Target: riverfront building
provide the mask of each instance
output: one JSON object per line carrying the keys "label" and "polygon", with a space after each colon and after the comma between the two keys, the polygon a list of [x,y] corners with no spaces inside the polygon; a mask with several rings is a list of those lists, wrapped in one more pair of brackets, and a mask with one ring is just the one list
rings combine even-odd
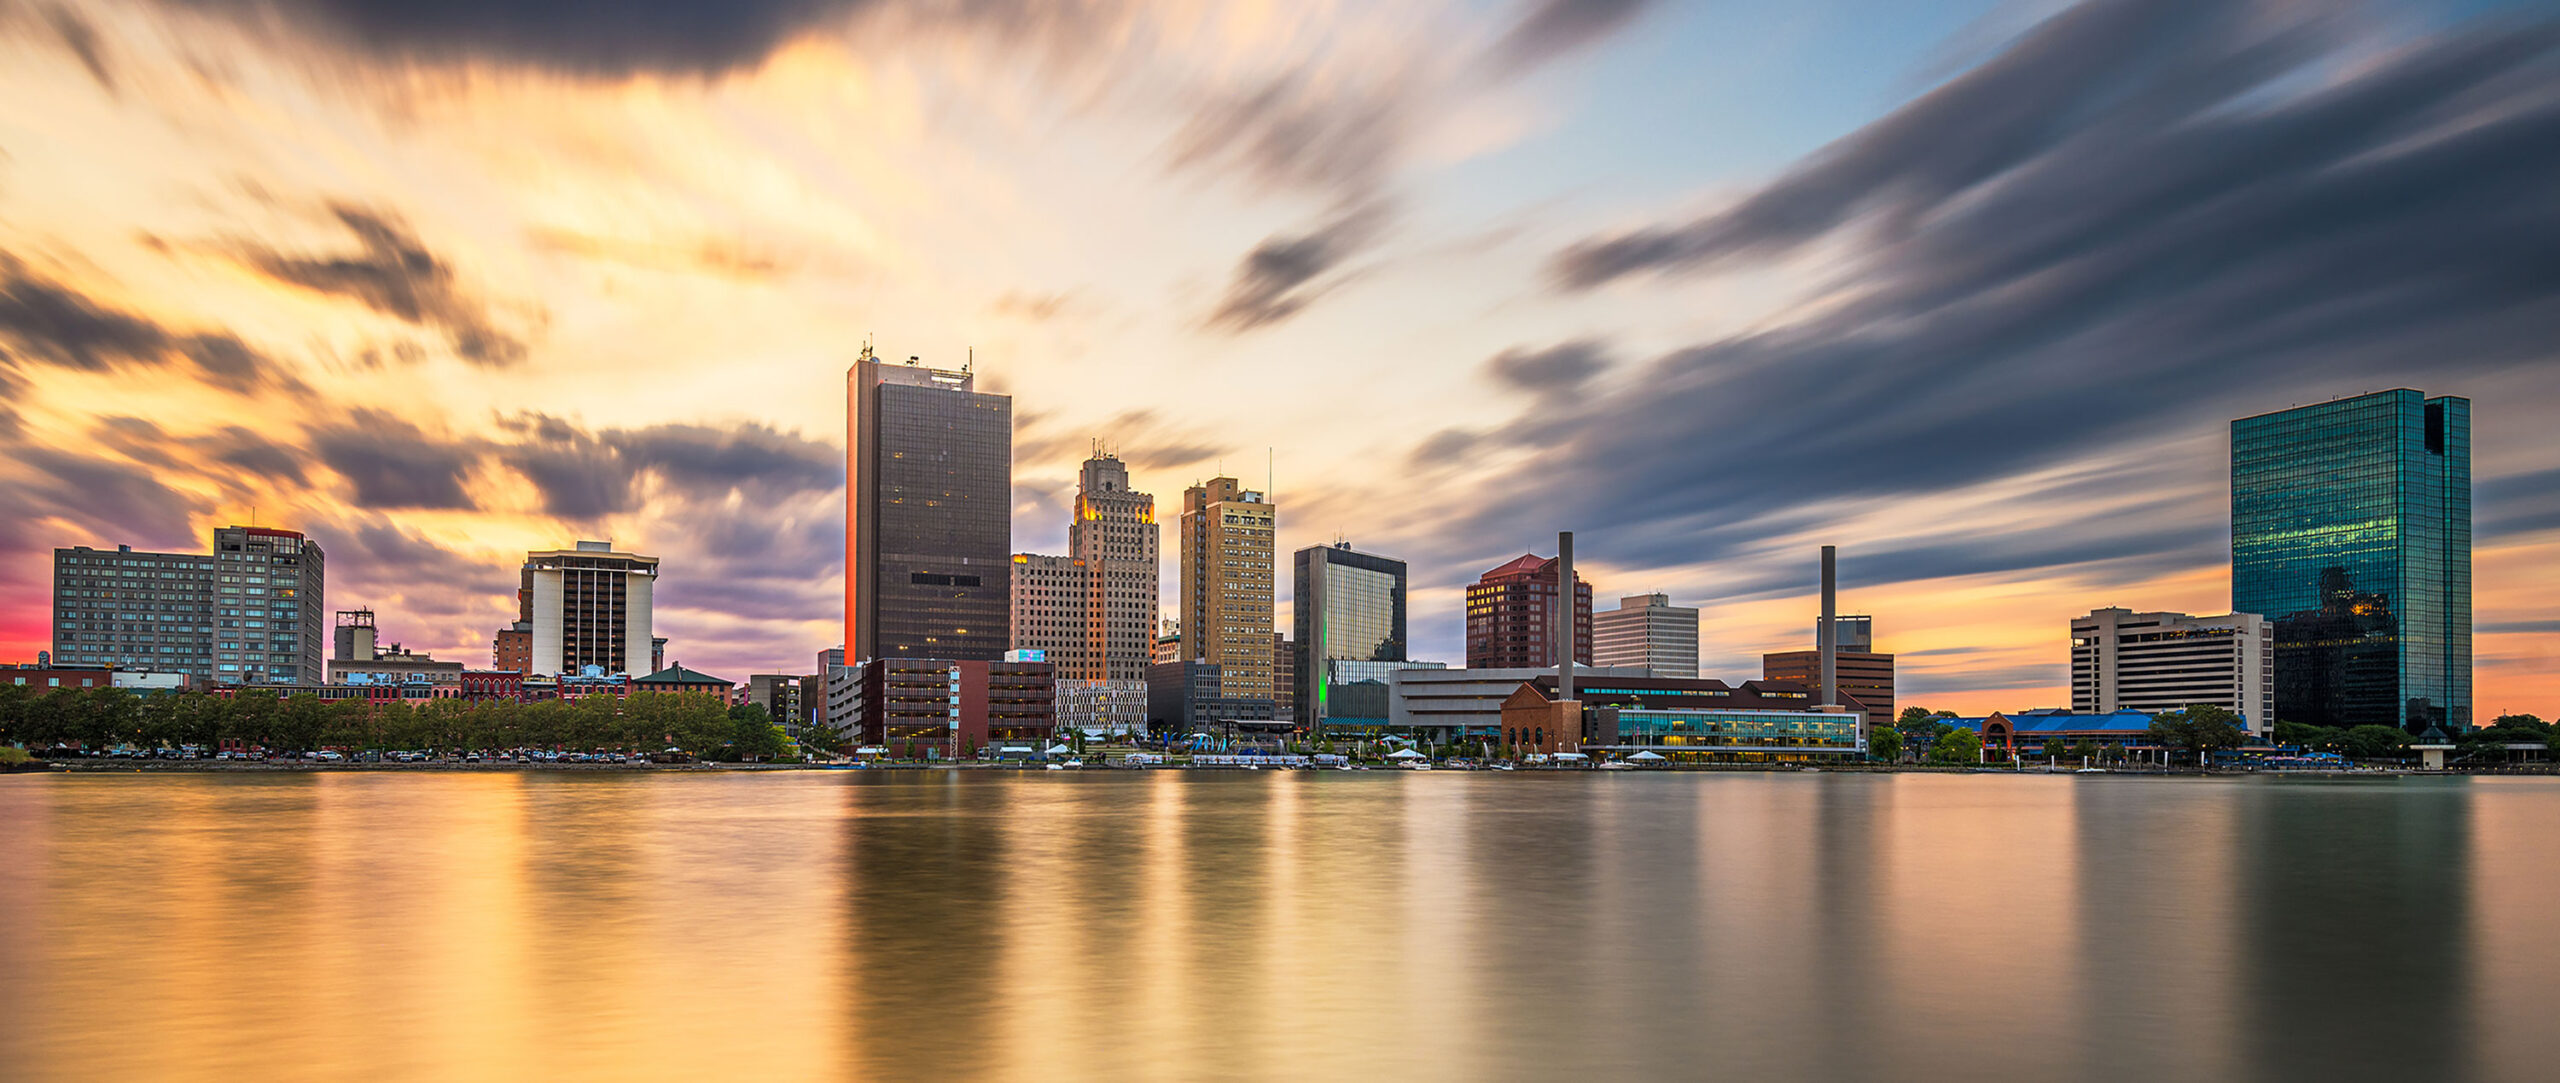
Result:
{"label": "riverfront building", "polygon": [[1671,605],[1667,594],[1655,593],[1622,598],[1617,609],[1592,614],[1592,664],[1607,667],[1639,667],[1656,677],[1693,678],[1698,675],[1699,643],[1699,610]]}
{"label": "riverfront building", "polygon": [[966,759],[980,750],[1043,749],[1055,731],[1054,671],[1047,662],[900,658],[874,660],[849,667],[849,722],[861,745],[897,758]]}
{"label": "riverfront building", "polygon": [[2265,618],[2244,612],[2205,618],[2170,612],[2136,613],[2124,608],[2103,608],[2071,621],[2072,711],[2092,715],[2128,710],[2157,713],[2208,703],[2240,714],[2250,734],[2265,735],[2275,721],[2273,677],[2274,648]]}
{"label": "riverfront building", "polygon": [[[1833,621],[1837,645],[1835,657],[1835,679],[1840,691],[1865,706],[1869,727],[1889,727],[1895,723],[1896,655],[1874,651],[1872,617],[1865,615],[1839,615]],[[1762,680],[1792,682],[1818,689],[1821,678],[1821,661],[1819,649],[1764,653]]]}
{"label": "riverfront building", "polygon": [[572,549],[529,552],[520,573],[520,619],[529,630],[528,673],[553,676],[580,673],[592,665],[609,674],[651,674],[654,584],[659,572],[659,558],[616,551],[609,541],[580,541]]}
{"label": "riverfront building", "polygon": [[1010,593],[1010,640],[1014,652],[1036,652],[1056,669],[1061,693],[1060,716],[1065,724],[1130,731],[1144,726],[1148,667],[1152,660],[1158,593],[1158,532],[1152,496],[1130,490],[1126,467],[1117,457],[1098,452],[1083,464],[1074,516],[1069,528],[1070,555],[1013,554]]}
{"label": "riverfront building", "polygon": [[2469,727],[2472,709],[2470,401],[2402,388],[2240,419],[2231,424],[2232,575],[2234,611],[2264,615],[2274,640],[2274,717],[2286,721],[2343,727],[2380,723],[2418,732]]}
{"label": "riverfront building", "polygon": [[1386,726],[1388,714],[1383,665],[1401,667],[1406,663],[1407,621],[1407,565],[1402,560],[1356,551],[1346,542],[1300,549],[1293,555],[1293,614],[1295,658],[1295,720],[1302,726],[1320,725],[1337,716],[1371,726]]}
{"label": "riverfront building", "polygon": [[320,545],[299,532],[229,525],[215,530],[211,555],[138,552],[125,545],[111,551],[77,547],[54,551],[54,660],[60,664],[149,668],[184,673],[201,683],[285,685],[322,683],[329,632],[325,616],[325,555]]}
{"label": "riverfront building", "polygon": [[1009,648],[1011,414],[1009,396],[976,392],[971,372],[882,363],[867,348],[847,374],[847,520],[845,646],[850,661],[903,658],[972,661],[997,661]]}
{"label": "riverfront building", "polygon": [[1275,508],[1260,492],[1245,490],[1233,477],[1218,477],[1186,490],[1181,519],[1181,652],[1186,659],[1219,666],[1222,699],[1233,702],[1260,701],[1266,719],[1276,712],[1274,652],[1275,572]]}
{"label": "riverfront building", "polygon": [[[1559,634],[1556,627],[1559,570],[1557,559],[1525,555],[1485,572],[1466,594],[1466,654],[1468,670],[1556,666],[1559,655],[1553,644]],[[1574,661],[1582,666],[1592,664],[1592,590],[1577,574],[1574,584]]]}

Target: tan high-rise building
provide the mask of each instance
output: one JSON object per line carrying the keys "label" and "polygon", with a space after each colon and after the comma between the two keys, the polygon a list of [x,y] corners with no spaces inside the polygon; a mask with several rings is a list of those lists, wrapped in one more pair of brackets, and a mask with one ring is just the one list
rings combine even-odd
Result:
{"label": "tan high-rise building", "polygon": [[1150,664],[1158,615],[1159,581],[1159,532],[1152,495],[1131,490],[1126,466],[1115,456],[1099,451],[1082,464],[1074,518],[1069,527],[1070,556],[1083,561],[1091,576],[1085,653],[1101,665],[1093,678],[1144,682]]}
{"label": "tan high-rise building", "polygon": [[1010,586],[1011,649],[1018,651],[1037,651],[1054,669],[1055,678],[1062,680],[1089,680],[1103,678],[1101,652],[1088,650],[1094,578],[1084,560],[1074,557],[1022,553],[1014,555]]}
{"label": "tan high-rise building", "polygon": [[1186,490],[1181,521],[1181,617],[1184,653],[1190,659],[1220,665],[1223,698],[1268,701],[1274,700],[1275,509],[1260,492],[1244,489],[1234,477],[1218,477]]}

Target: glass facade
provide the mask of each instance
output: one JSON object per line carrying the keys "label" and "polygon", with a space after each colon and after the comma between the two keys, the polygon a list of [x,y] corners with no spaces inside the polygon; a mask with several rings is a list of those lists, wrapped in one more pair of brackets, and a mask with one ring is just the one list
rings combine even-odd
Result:
{"label": "glass facade", "polygon": [[1010,399],[973,391],[969,374],[864,360],[851,373],[848,527],[848,651],[856,658],[925,658],[980,661],[1000,659],[1010,645]]}
{"label": "glass facade", "polygon": [[1662,710],[1620,708],[1617,714],[1617,743],[1605,747],[1628,752],[1647,750],[1680,759],[1683,754],[1856,754],[1862,713],[1770,711]]}
{"label": "glass facade", "polygon": [[2471,715],[2471,565],[2470,402],[2398,389],[2233,421],[2231,433],[2233,607],[2268,618],[2275,647],[2275,719],[2330,726],[2391,725],[2414,731],[2467,728]]}
{"label": "glass facade", "polygon": [[1306,725],[1337,717],[1362,719],[1382,725],[1387,715],[1386,671],[1404,666],[1407,646],[1407,566],[1403,561],[1352,550],[1346,544],[1302,548],[1293,557],[1293,613],[1297,721]]}

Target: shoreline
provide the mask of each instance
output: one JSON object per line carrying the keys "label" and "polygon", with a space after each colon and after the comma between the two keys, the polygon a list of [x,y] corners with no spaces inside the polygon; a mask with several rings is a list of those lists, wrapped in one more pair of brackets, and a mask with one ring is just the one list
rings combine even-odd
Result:
{"label": "shoreline", "polygon": [[[718,763],[655,764],[466,763],[341,763],[242,761],[93,761],[79,760],[13,766],[0,774],[301,773],[468,773],[535,772],[573,774],[651,773],[764,773],[830,771],[970,771],[1047,773],[1045,764],[937,763],[895,763],[866,765]],[[2042,777],[2082,775],[2078,770],[2019,770],[1985,767],[1867,764],[1827,766],[1734,763],[1663,765],[1603,773],[1595,768],[1432,768],[1433,772],[1522,775],[1643,773],[1648,774],[1907,774]],[[2560,776],[2560,764],[2549,768],[2466,771],[2433,771],[2404,767],[2351,770],[2214,771],[2109,768],[2093,775],[2166,779],[2249,778],[2369,779],[2411,777]],[[1143,771],[1270,772],[1302,771],[1333,773],[1338,768],[1170,764],[1160,763],[1134,767],[1090,765],[1067,770],[1086,773]],[[1359,765],[1352,771],[1376,774],[1424,773],[1396,767]]]}

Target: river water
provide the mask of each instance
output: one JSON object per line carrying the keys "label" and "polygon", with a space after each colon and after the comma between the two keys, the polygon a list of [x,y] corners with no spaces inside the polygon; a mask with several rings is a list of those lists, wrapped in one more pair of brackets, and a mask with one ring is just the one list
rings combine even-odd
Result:
{"label": "river water", "polygon": [[0,1077],[61,1079],[1242,1078],[2552,1079],[2560,1064],[2560,779],[2185,780],[2060,776],[905,771],[579,774],[565,772],[86,775],[1,778]]}

